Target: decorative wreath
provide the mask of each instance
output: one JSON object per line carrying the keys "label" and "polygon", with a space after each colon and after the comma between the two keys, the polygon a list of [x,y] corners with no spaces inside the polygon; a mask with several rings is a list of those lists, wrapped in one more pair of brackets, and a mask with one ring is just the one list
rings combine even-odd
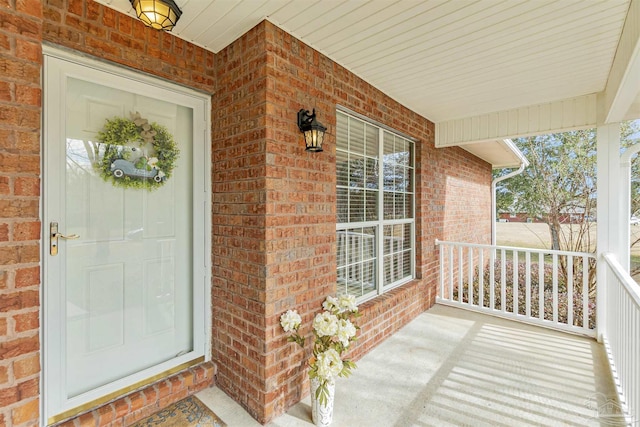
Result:
{"label": "decorative wreath", "polygon": [[103,129],[98,134],[98,140],[102,157],[97,166],[101,177],[106,181],[125,188],[144,188],[152,190],[161,187],[171,175],[179,155],[179,151],[171,135],[166,128],[155,123],[150,123],[137,112],[131,114],[131,119],[119,118],[107,119]]}

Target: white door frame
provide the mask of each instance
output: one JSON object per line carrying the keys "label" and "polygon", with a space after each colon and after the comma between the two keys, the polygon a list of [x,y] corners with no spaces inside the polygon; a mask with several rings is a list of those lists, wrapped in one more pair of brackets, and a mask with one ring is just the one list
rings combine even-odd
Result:
{"label": "white door frame", "polygon": [[[43,49],[44,59],[44,100],[43,104],[42,205],[42,303],[41,310],[42,374],[41,425],[49,425],[61,414],[71,414],[79,408],[87,409],[99,404],[106,397],[114,397],[122,390],[144,383],[147,379],[188,364],[194,360],[210,360],[211,354],[211,242],[211,190],[210,133],[211,99],[209,95],[127,69],[102,62],[45,45]],[[64,273],[61,268],[53,267],[49,253],[49,222],[57,219],[51,217],[59,201],[52,194],[61,193],[56,182],[47,182],[47,172],[51,159],[45,143],[46,136],[53,128],[59,134],[64,112],[64,95],[58,99],[49,99],[47,88],[59,86],[59,93],[66,93],[66,76],[99,79],[118,80],[121,89],[149,97],[148,88],[153,87],[153,96],[193,109],[193,146],[200,146],[200,150],[193,149],[193,210],[194,216],[193,245],[203,250],[194,252],[193,267],[194,286],[193,291],[193,317],[194,351],[188,354],[145,370],[68,400],[61,406],[57,403],[55,408],[50,405],[52,399],[47,391],[60,373],[60,366],[52,366],[49,355],[62,350],[60,342],[56,342],[46,330],[63,330],[65,326],[60,324],[61,295],[55,295],[46,285],[53,280],[59,280]]]}

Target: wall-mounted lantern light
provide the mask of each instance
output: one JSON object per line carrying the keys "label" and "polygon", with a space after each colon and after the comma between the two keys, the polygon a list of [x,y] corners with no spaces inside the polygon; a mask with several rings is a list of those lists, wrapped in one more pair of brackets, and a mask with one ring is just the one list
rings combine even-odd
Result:
{"label": "wall-mounted lantern light", "polygon": [[182,12],[173,0],[129,0],[136,12],[137,17],[147,26],[160,30],[171,31],[176,24],[182,13]]}
{"label": "wall-mounted lantern light", "polygon": [[307,151],[315,152],[319,152],[323,151],[322,146],[325,134],[327,128],[316,120],[315,108],[310,115],[308,110],[302,109],[298,113],[298,126],[300,130],[304,135],[305,142]]}

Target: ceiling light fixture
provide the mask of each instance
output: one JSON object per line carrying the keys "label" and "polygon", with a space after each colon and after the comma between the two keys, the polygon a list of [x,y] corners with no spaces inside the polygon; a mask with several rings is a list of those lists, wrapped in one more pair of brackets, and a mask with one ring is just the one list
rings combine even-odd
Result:
{"label": "ceiling light fixture", "polygon": [[136,12],[137,17],[146,25],[152,28],[160,30],[171,31],[176,24],[182,13],[182,12],[173,0],[129,0]]}

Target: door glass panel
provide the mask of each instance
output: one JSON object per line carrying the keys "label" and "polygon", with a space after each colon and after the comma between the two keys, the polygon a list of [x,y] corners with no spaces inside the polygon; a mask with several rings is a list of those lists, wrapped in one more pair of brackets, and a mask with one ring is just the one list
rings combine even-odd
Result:
{"label": "door glass panel", "polygon": [[[81,238],[66,241],[65,259],[66,283],[64,291],[66,310],[66,377],[68,397],[72,397],[166,361],[193,350],[193,278],[192,268],[193,228],[192,147],[193,111],[189,108],[70,77],[67,81],[66,140],[66,157],[65,234],[78,234]],[[129,118],[136,112],[151,124],[163,126],[175,141],[179,154],[170,175],[158,186],[146,185],[158,173],[152,162],[163,154],[135,141],[121,141],[123,159],[133,165],[121,175],[105,179],[102,161],[107,148],[97,137],[108,119]],[[127,177],[143,183],[134,187],[123,187],[113,180]]]}

